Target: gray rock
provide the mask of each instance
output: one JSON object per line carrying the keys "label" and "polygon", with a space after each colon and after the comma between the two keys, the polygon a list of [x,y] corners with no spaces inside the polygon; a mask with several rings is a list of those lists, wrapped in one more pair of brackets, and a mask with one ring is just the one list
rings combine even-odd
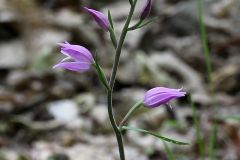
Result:
{"label": "gray rock", "polygon": [[92,132],[95,133],[101,133],[112,132],[112,128],[110,123],[109,120],[107,106],[105,105],[96,105],[92,110],[90,113],[90,115],[93,120],[93,125]]}
{"label": "gray rock", "polygon": [[[89,143],[80,143],[70,147],[66,148],[59,146],[59,144],[55,143],[44,142],[44,141],[40,142],[36,142],[33,146],[30,151],[31,157],[34,159],[38,154],[38,160],[46,160],[46,158],[50,155],[54,153],[64,153],[69,156],[69,158],[72,160],[118,160],[119,158],[117,146],[116,141],[114,136],[105,137],[99,136],[92,136],[88,135],[88,137]],[[137,156],[137,160],[147,160],[147,157],[138,151],[137,149],[127,145],[125,146],[126,156],[129,160],[135,160]]]}
{"label": "gray rock", "polygon": [[8,69],[18,68],[22,68],[27,65],[27,60],[26,49],[23,42],[19,40],[14,40],[16,41],[13,41],[5,43],[0,43],[0,58],[1,56],[0,63],[0,68],[3,69],[3,68]]}
{"label": "gray rock", "polygon": [[70,100],[60,100],[55,102],[49,103],[47,108],[50,114],[52,114],[55,119],[56,120],[64,124],[67,124],[72,121],[78,118],[79,109],[76,103]]}

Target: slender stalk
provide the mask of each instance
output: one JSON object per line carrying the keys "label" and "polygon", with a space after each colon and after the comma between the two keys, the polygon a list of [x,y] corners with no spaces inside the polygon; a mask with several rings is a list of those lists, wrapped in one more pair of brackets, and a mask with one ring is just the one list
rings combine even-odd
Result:
{"label": "slender stalk", "polygon": [[208,46],[207,35],[206,29],[204,23],[203,8],[203,4],[202,0],[197,0],[198,4],[197,2],[198,9],[199,21],[199,25],[201,37],[202,44],[205,60],[207,68],[208,81],[210,86],[210,89],[212,89],[212,84],[211,86],[212,81],[211,77],[212,67],[211,63],[210,54]]}
{"label": "slender stalk", "polygon": [[174,160],[175,159],[173,154],[171,150],[169,148],[167,144],[168,143],[163,142],[165,151],[167,155],[167,158],[170,160]]}
{"label": "slender stalk", "polygon": [[133,3],[133,0],[129,0],[129,2],[132,6]]}
{"label": "slender stalk", "polygon": [[[216,113],[216,106],[215,93],[211,76],[212,70],[211,58],[210,55],[208,43],[207,36],[206,28],[204,24],[204,18],[203,11],[204,13],[203,6],[203,1],[201,0],[197,0],[197,4],[199,19],[199,23],[201,38],[203,48],[204,56],[207,68],[208,85],[209,87],[210,92],[211,100],[213,107],[213,114],[215,117]],[[217,135],[216,131],[218,126],[217,125],[214,121],[212,128],[210,140],[210,159],[214,159],[214,148]]]}
{"label": "slender stalk", "polygon": [[131,108],[129,111],[120,123],[119,126],[120,129],[128,120],[131,115],[139,108],[144,104],[142,103],[144,102],[140,101],[137,103],[132,107]]}
{"label": "slender stalk", "polygon": [[112,103],[112,90],[109,90],[108,93],[108,98],[107,96],[108,102],[108,112],[110,120],[110,122],[115,133],[118,144],[119,152],[120,156],[120,160],[125,160],[124,148],[123,143],[121,132],[118,127],[115,120],[113,112]]}
{"label": "slender stalk", "polygon": [[218,128],[216,124],[214,124],[212,128],[210,139],[210,144],[209,148],[210,156],[210,160],[214,160],[215,151],[214,153],[215,142],[217,137],[217,128]]}
{"label": "slender stalk", "polygon": [[118,45],[116,51],[115,59],[114,62],[111,76],[110,81],[110,88],[113,89],[114,87],[115,80],[118,66],[119,65],[119,61],[122,49],[123,44],[128,31],[128,29],[131,19],[133,15],[137,0],[134,0],[133,5],[131,7],[128,17],[121,34]]}
{"label": "slender stalk", "polygon": [[193,115],[194,125],[195,128],[198,147],[199,147],[200,155],[202,158],[204,155],[204,146],[201,136],[200,129],[200,125],[198,119],[197,121],[196,109],[193,101],[192,98],[191,94],[189,94],[189,102],[190,100]]}
{"label": "slender stalk", "polygon": [[112,94],[113,92],[116,75],[119,63],[121,52],[124,41],[127,34],[129,25],[134,12],[135,7],[137,2],[137,0],[134,0],[133,4],[131,6],[130,11],[123,29],[117,46],[116,51],[112,72],[109,84],[110,88],[107,95],[108,107],[108,112],[111,124],[113,129],[115,133],[118,144],[119,151],[120,157],[121,160],[125,160],[124,148],[123,143],[122,136],[121,132],[116,123],[113,112],[112,101]]}

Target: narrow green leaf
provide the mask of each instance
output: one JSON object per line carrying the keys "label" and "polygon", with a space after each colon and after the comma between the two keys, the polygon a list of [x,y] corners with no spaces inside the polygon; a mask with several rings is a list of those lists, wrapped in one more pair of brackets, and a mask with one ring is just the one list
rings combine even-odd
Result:
{"label": "narrow green leaf", "polygon": [[137,27],[140,28],[141,28],[153,22],[159,18],[157,17],[155,17],[151,19],[144,23]]}
{"label": "narrow green leaf", "polygon": [[112,29],[114,29],[114,27],[112,18],[110,10],[108,10],[108,19],[110,23]]}
{"label": "narrow green leaf", "polygon": [[171,150],[169,149],[168,145],[164,142],[163,141],[164,145],[164,148],[167,155],[167,158],[170,160],[174,160],[175,159],[173,154]]}
{"label": "narrow green leaf", "polygon": [[210,151],[210,159],[213,160],[214,160],[215,153],[214,150],[216,140],[217,134],[217,126],[215,123],[212,128],[210,139],[210,149],[209,147]]}
{"label": "narrow green leaf", "polygon": [[128,28],[128,31],[130,31],[138,29],[138,28],[142,23],[143,22],[142,19],[139,19],[139,20],[136,24],[131,27]]}
{"label": "narrow green leaf", "polygon": [[134,30],[139,29],[151,23],[152,22],[153,22],[159,18],[157,17],[155,17],[151,19],[143,23],[143,22],[144,21],[140,20],[133,26],[129,28],[128,27],[128,31],[130,31]]}
{"label": "narrow green leaf", "polygon": [[130,130],[140,132],[154,136],[163,140],[167,142],[168,142],[179,145],[189,145],[189,143],[183,142],[182,142],[168,138],[162,136],[157,133],[148,131],[143,129],[131,127],[129,126],[124,126],[120,129],[126,130]]}
{"label": "narrow green leaf", "polygon": [[208,82],[210,86],[211,91],[212,89],[212,78],[211,80],[212,67],[210,53],[208,45],[207,34],[206,28],[204,22],[204,14],[203,16],[204,10],[203,5],[204,1],[202,0],[197,0],[197,4],[199,20],[199,25],[201,38],[203,50],[205,60],[207,68]]}
{"label": "narrow green leaf", "polygon": [[223,120],[230,119],[240,121],[240,115],[229,115],[227,116],[216,116],[215,119]]}

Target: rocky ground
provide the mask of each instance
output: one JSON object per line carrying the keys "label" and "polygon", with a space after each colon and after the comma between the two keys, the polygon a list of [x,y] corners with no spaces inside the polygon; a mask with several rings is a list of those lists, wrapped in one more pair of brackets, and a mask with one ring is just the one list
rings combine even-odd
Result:
{"label": "rocky ground", "polygon": [[[67,71],[53,70],[52,66],[59,61],[62,57],[56,44],[65,40],[88,47],[93,51],[98,50],[100,63],[109,78],[110,75],[114,51],[107,33],[102,31],[80,7],[87,6],[106,12],[110,8],[114,20],[117,34],[119,35],[128,11],[129,4],[127,0],[78,1],[72,0],[0,0],[0,156],[0,160],[69,160],[118,160],[118,152],[115,138],[108,119],[106,104],[106,95],[93,69],[83,74],[79,74]],[[126,113],[130,106],[142,98],[145,91],[155,86],[165,86],[175,88],[182,88],[192,94],[201,128],[201,135],[205,144],[205,159],[209,159],[209,141],[213,123],[217,124],[217,137],[215,151],[215,160],[240,160],[240,56],[240,0],[204,0],[204,12],[207,35],[213,69],[212,78],[214,90],[214,104],[211,97],[207,79],[207,72],[200,38],[196,0],[155,0],[152,10],[151,17],[158,16],[157,20],[146,27],[128,34],[123,50],[114,95],[114,107],[118,123]],[[196,135],[191,107],[188,96],[173,103],[175,109],[171,110],[163,106],[153,110],[143,109],[136,113],[128,125],[135,126],[159,132],[163,136],[192,143],[187,146],[180,146],[167,143],[177,160],[196,160],[201,158],[196,141]],[[153,137],[135,132],[127,131],[124,136],[126,154],[127,160],[154,160],[167,159],[163,142]],[[133,20],[137,21],[139,13],[145,1],[139,0]]]}

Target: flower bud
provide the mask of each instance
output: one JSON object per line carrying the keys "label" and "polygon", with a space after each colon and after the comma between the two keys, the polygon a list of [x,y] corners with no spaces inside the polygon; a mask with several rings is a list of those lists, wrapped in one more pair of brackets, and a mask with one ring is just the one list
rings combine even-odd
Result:
{"label": "flower bud", "polygon": [[140,17],[141,21],[142,20],[146,19],[149,15],[151,10],[152,2],[152,0],[147,0],[145,5],[144,8],[143,7]]}
{"label": "flower bud", "polygon": [[94,19],[103,30],[108,31],[110,27],[110,25],[107,17],[102,13],[98,11],[91,9],[90,9],[86,7],[83,8],[94,18]]}
{"label": "flower bud", "polygon": [[146,92],[144,98],[144,106],[150,108],[158,107],[159,106],[163,104],[166,104],[171,100],[179,98],[185,96],[186,92],[180,91],[183,89],[174,89],[162,87],[156,87]]}

